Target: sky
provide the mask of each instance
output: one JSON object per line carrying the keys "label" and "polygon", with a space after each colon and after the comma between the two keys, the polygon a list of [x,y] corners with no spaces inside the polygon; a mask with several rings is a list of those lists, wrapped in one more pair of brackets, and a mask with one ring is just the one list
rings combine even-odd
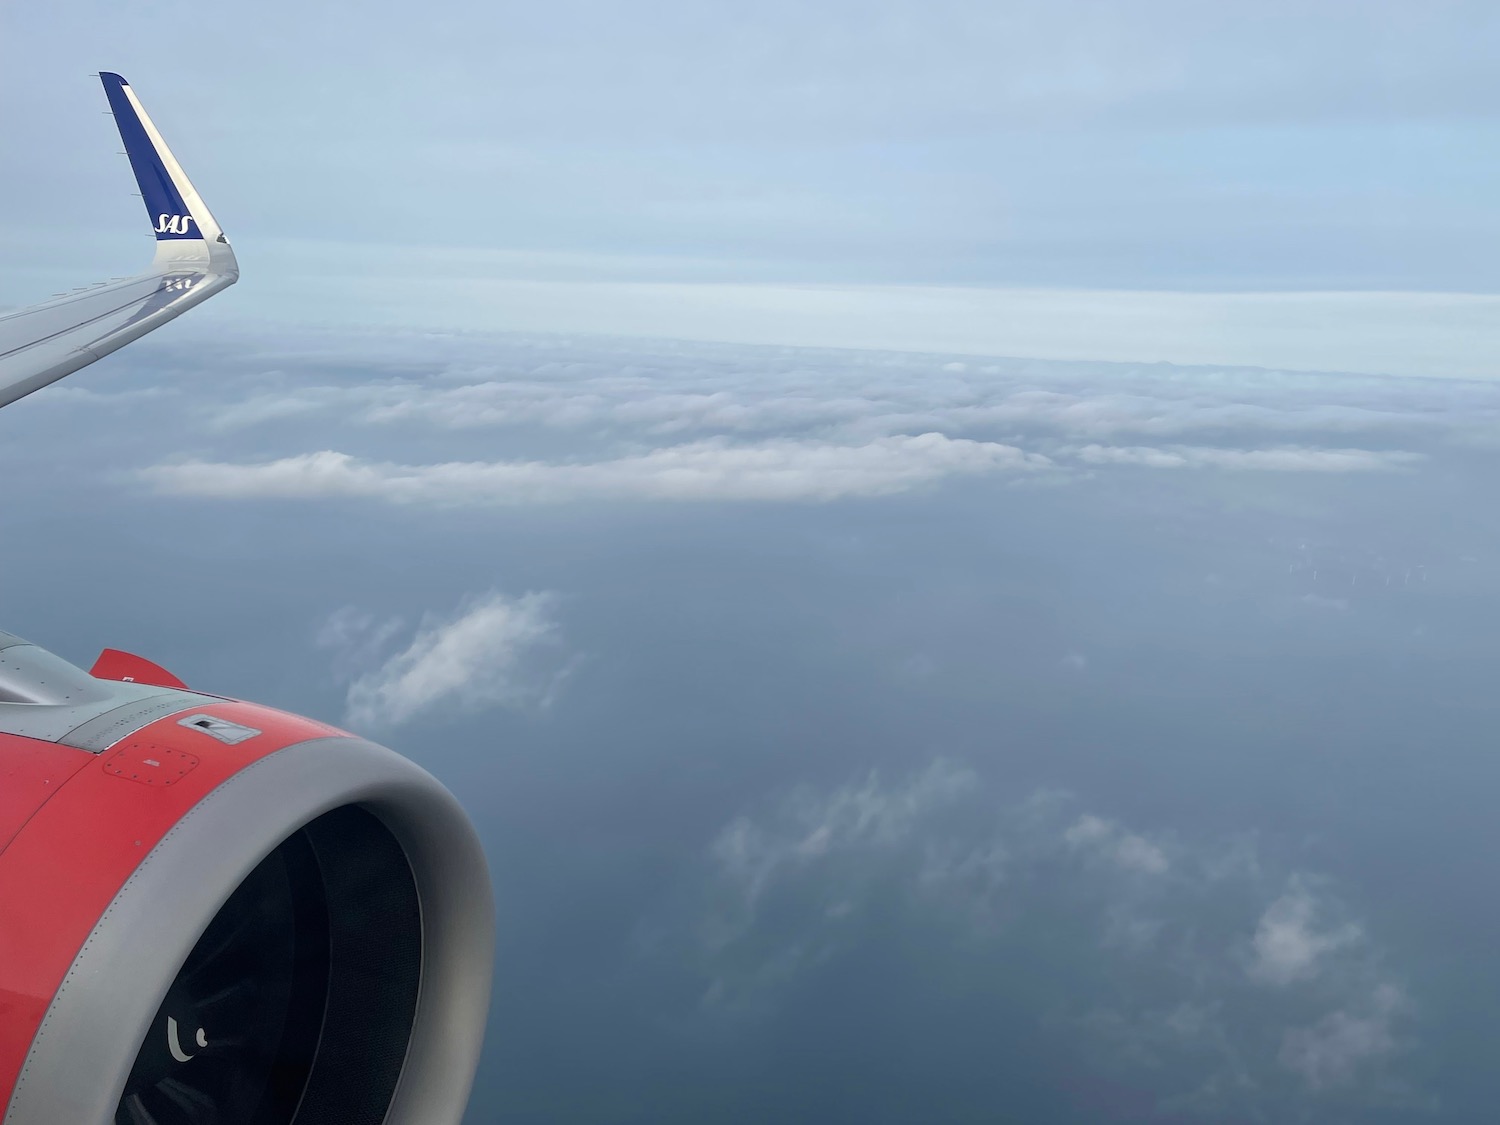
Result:
{"label": "sky", "polygon": [[86,1],[66,8],[13,4],[0,11],[0,61],[13,94],[0,101],[0,143],[38,161],[0,187],[0,226],[14,250],[0,302],[132,267],[147,241],[91,70],[116,69],[132,81],[237,245],[246,275],[225,318],[622,335],[785,344],[1492,377],[1500,265],[1496,96],[1500,17],[1488,3],[1288,2],[975,3],[970,0],[728,4],[575,0],[549,5],[426,3],[216,5]]}
{"label": "sky", "polygon": [[1489,6],[1462,4],[640,4],[291,6],[157,3],[0,8],[0,141],[37,159],[0,185],[5,302],[127,270],[150,249],[91,69],[130,78],[235,243],[244,279],[190,315],[0,415],[0,547],[3,626],[86,666],[105,645],[142,653],[196,686],[336,722],[407,753],[457,792],[486,842],[500,916],[493,1017],[467,1123],[1471,1122],[1495,1105],[1498,991],[1493,667],[1500,651],[1496,232],[1496,20]]}

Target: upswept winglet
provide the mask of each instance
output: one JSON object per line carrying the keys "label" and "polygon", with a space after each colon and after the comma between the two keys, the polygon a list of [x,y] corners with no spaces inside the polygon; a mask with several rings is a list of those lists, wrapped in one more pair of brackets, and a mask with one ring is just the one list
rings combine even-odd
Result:
{"label": "upswept winglet", "polygon": [[199,248],[163,245],[177,242],[200,243],[219,272],[238,271],[225,235],[166,144],[127,81],[115,72],[100,72],[100,78],[136,178],[158,246],[157,262],[200,256]]}
{"label": "upswept winglet", "polygon": [[100,76],[150,217],[157,248],[150,269],[139,275],[75,290],[38,305],[0,315],[0,408],[56,381],[135,340],[235,282],[240,274],[236,259],[222,231],[125,80],[117,73],[103,72]]}

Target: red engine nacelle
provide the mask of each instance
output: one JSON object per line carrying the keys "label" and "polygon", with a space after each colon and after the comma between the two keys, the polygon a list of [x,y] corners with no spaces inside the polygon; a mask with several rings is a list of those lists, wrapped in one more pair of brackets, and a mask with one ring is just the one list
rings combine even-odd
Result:
{"label": "red engine nacelle", "polygon": [[468,1099],[487,1013],[494,935],[489,877],[477,837],[454,798],[431,776],[395,753],[329,726],[259,706],[196,693],[151,662],[108,650],[91,675],[20,639],[0,633],[0,1102],[4,1125],[387,1123],[457,1125]]}

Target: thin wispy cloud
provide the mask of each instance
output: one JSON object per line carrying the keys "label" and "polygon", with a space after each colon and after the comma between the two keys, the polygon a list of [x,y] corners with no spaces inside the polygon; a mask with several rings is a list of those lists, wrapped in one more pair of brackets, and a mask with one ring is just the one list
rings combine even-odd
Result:
{"label": "thin wispy cloud", "polygon": [[1122,870],[1154,875],[1165,874],[1170,865],[1167,855],[1161,846],[1140,835],[1125,830],[1109,820],[1087,814],[1082,816],[1063,833],[1063,841],[1075,850],[1091,854],[1116,866]]}
{"label": "thin wispy cloud", "polygon": [[[493,591],[468,600],[452,615],[426,614],[405,646],[390,652],[390,643],[402,629],[399,620],[381,622],[361,610],[346,608],[333,613],[320,629],[317,643],[336,652],[336,670],[352,680],[347,689],[347,723],[357,729],[376,729],[397,726],[433,712],[471,714],[492,708],[544,705],[551,700],[566,669],[557,659],[562,640],[552,613],[556,596],[536,592],[515,598]],[[362,665],[366,669],[351,674],[350,669]]]}
{"label": "thin wispy cloud", "polygon": [[1362,1069],[1392,1056],[1398,1050],[1397,1023],[1409,1006],[1400,990],[1393,985],[1384,984],[1377,987],[1364,1005],[1353,1011],[1341,1009],[1327,1014],[1310,1026],[1288,1029],[1284,1035],[1279,1057],[1283,1064],[1303,1077],[1310,1087],[1317,1090],[1346,1087],[1354,1082]]}
{"label": "thin wispy cloud", "polygon": [[978,786],[978,776],[969,768],[939,758],[920,774],[893,788],[884,783],[877,770],[859,781],[822,794],[810,788],[800,788],[788,796],[777,810],[775,826],[766,826],[746,816],[735,819],[715,839],[710,850],[716,864],[731,881],[740,885],[751,909],[766,887],[789,869],[799,869],[836,855],[909,845],[911,838],[931,817]]}
{"label": "thin wispy cloud", "polygon": [[1117,819],[1084,810],[1072,793],[1041,789],[1020,800],[1001,798],[984,775],[962,762],[940,758],[902,779],[875,773],[830,789],[801,786],[724,826],[707,849],[697,915],[684,919],[705,977],[704,1012],[739,1018],[762,1016],[796,982],[871,940],[871,918],[884,930],[904,916],[934,951],[990,949],[997,975],[1006,972],[1016,935],[1053,930],[1059,937],[1092,931],[1096,951],[1087,982],[1052,978],[1046,1003],[1033,1014],[1036,1034],[1060,1034],[1076,1048],[1099,1054],[1099,1065],[1152,1092],[1158,1112],[1204,1119],[1301,1119],[1321,1104],[1342,1106],[1416,1104],[1416,1087],[1399,1076],[1412,1006],[1367,929],[1343,910],[1331,880],[1284,867],[1248,838],[1194,841],[1133,829]]}

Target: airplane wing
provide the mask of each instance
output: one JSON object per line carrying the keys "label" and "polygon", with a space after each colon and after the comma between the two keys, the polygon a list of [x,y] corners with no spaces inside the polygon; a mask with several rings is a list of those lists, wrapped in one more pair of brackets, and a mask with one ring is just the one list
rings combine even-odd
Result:
{"label": "airplane wing", "polygon": [[100,77],[156,237],[156,252],[148,270],[137,276],[100,283],[0,317],[0,408],[57,380],[135,340],[238,280],[237,261],[222,231],[156,129],[129,84],[118,74],[105,72]]}

